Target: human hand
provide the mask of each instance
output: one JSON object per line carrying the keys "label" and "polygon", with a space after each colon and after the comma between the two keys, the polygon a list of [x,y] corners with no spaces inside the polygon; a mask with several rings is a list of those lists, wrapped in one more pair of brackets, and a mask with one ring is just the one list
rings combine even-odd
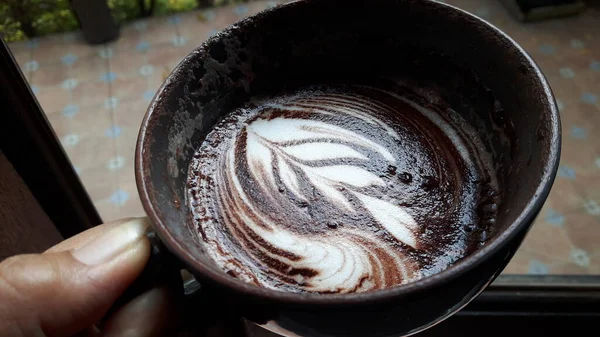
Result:
{"label": "human hand", "polygon": [[154,288],[137,297],[117,310],[109,317],[104,317],[113,304],[143,270],[150,254],[150,244],[145,235],[149,220],[142,218],[130,218],[95,227],[60,243],[42,254],[17,255],[0,262],[0,336],[8,337],[44,336],[49,337],[92,336],[110,337],[114,336],[145,337],[167,335],[176,314],[175,295],[167,288]]}

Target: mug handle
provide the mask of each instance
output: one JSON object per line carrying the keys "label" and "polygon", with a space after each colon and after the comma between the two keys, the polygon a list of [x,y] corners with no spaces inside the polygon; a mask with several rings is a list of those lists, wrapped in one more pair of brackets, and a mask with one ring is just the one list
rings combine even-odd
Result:
{"label": "mug handle", "polygon": [[177,259],[171,254],[158,237],[154,230],[150,229],[145,233],[151,244],[151,251],[149,259],[144,269],[138,277],[113,304],[106,314],[105,318],[109,317],[120,308],[138,296],[158,286],[166,286],[175,290],[177,297],[184,298],[184,287],[181,272],[183,267]]}
{"label": "mug handle", "polygon": [[[199,283],[194,277],[184,283],[180,271],[186,267],[169,251],[156,234],[154,230],[150,229],[145,233],[151,244],[151,255],[143,271],[138,277],[115,302],[104,316],[105,320],[127,303],[149,290],[158,286],[168,286],[177,293],[177,303],[180,308],[180,333],[186,333],[190,336],[214,336],[215,331],[221,337],[237,337],[248,336],[242,316],[257,322],[263,321],[262,313],[269,310],[253,310],[251,315],[247,310],[244,315],[241,310],[245,305],[235,297],[215,287]],[[203,317],[199,321],[198,317]]]}

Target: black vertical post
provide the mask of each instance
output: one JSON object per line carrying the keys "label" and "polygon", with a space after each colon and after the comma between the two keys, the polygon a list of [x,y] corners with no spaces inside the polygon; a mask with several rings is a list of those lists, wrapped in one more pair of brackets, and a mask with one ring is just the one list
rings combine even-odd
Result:
{"label": "black vertical post", "polygon": [[206,8],[210,7],[214,5],[214,0],[197,0],[198,4],[198,8]]}
{"label": "black vertical post", "polygon": [[108,42],[118,38],[119,34],[119,28],[109,8],[106,0],[71,0],[71,5],[80,23],[84,38],[89,44],[100,44]]}

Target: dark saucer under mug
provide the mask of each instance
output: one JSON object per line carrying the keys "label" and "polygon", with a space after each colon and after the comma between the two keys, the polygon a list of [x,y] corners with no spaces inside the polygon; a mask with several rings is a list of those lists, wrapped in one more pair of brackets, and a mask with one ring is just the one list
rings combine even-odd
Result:
{"label": "dark saucer under mug", "polygon": [[[198,47],[178,65],[155,96],[142,123],[136,151],[136,179],[142,203],[161,242],[201,284],[207,296],[199,305],[217,311],[224,308],[270,330],[289,336],[332,337],[372,336],[376,337],[410,335],[427,328],[458,311],[484,290],[503,269],[516,251],[548,195],[558,166],[560,147],[560,121],[552,93],[541,71],[520,46],[493,26],[470,14],[442,3],[424,0],[306,0],[292,2],[258,14],[235,24]],[[491,154],[502,196],[493,233],[481,249],[442,272],[405,285],[378,291],[352,294],[304,294],[276,291],[248,284],[226,275],[212,262],[195,230],[186,198],[187,170],[194,151],[221,118],[254,96],[316,84],[360,80],[382,75],[405,78],[421,82],[435,97],[441,97],[477,131]]]}

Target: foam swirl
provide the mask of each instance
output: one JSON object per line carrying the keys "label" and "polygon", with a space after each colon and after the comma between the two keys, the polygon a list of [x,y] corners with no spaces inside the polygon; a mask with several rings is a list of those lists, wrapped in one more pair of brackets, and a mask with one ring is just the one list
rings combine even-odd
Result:
{"label": "foam swirl", "polygon": [[[461,201],[470,189],[459,172],[467,172],[472,178],[477,176],[476,168],[465,155],[456,156],[442,151],[468,146],[451,137],[443,137],[442,147],[426,132],[440,125],[423,114],[415,114],[416,109],[410,109],[412,116],[398,115],[397,108],[408,109],[411,105],[384,91],[357,87],[351,95],[334,91],[304,91],[295,95],[260,102],[257,106],[240,110],[226,118],[205,140],[190,167],[190,197],[198,227],[216,262],[231,275],[259,285],[277,289],[326,293],[351,292],[381,289],[413,281],[458,259],[466,250],[464,235],[457,226],[449,225],[439,233],[433,232],[440,223],[432,224],[430,217],[435,214],[444,221],[457,221],[474,216]],[[444,253],[433,247],[437,244],[443,246]],[[428,201],[417,200],[424,196]]]}

